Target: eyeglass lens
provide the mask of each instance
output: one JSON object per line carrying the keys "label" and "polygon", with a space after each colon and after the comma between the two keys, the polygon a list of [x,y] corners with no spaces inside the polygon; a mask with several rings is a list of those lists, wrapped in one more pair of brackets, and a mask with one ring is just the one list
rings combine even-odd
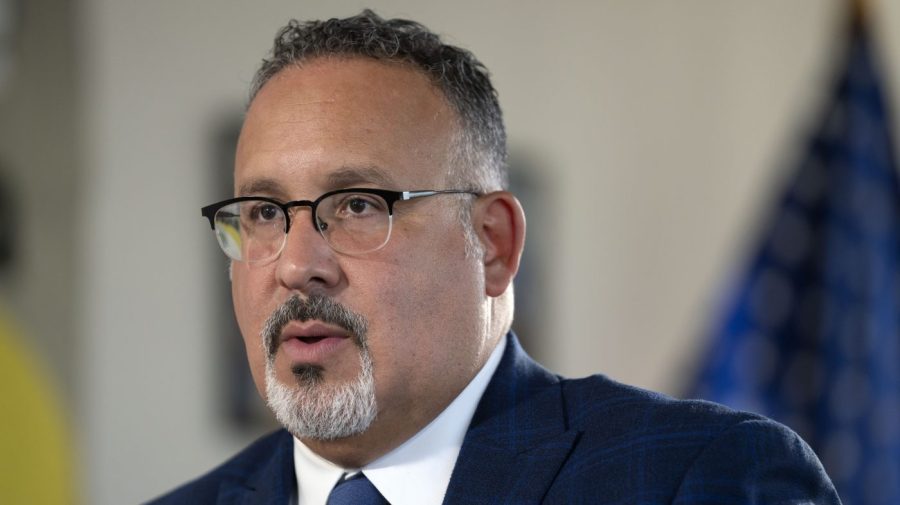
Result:
{"label": "eyeglass lens", "polygon": [[[334,250],[348,254],[359,254],[379,249],[388,241],[391,229],[391,215],[387,202],[378,195],[364,193],[337,193],[320,200],[315,208],[317,228],[326,241]],[[277,256],[283,248],[286,240],[287,220],[283,208],[273,203],[261,200],[250,200],[233,203],[219,209],[215,216],[215,232],[220,245],[226,254],[234,260],[253,262],[266,261]],[[297,223],[296,213],[291,222],[291,227]]]}

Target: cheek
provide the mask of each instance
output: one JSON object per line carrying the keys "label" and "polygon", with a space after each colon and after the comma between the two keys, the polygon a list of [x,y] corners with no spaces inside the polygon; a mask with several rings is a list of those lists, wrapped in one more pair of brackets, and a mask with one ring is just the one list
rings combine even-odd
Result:
{"label": "cheek", "polygon": [[252,377],[259,394],[262,398],[266,398],[265,375],[265,359],[263,355],[263,351],[257,339],[249,339],[245,337],[244,340],[249,365]]}
{"label": "cheek", "polygon": [[253,314],[254,312],[251,297],[249,296],[250,290],[247,284],[248,278],[245,272],[235,268],[232,274],[232,297],[235,317],[246,342],[253,333]]}
{"label": "cheek", "polygon": [[373,352],[379,348],[382,363],[393,368],[406,369],[437,361],[450,359],[454,353],[462,350],[452,344],[457,335],[477,332],[479,289],[478,268],[460,252],[459,258],[447,258],[446,248],[442,254],[439,246],[433,250],[409,250],[394,261],[375,270],[377,275],[369,274],[365,291],[371,294],[365,313],[370,316]]}
{"label": "cheek", "polygon": [[259,292],[252,284],[253,275],[241,266],[235,266],[232,272],[232,296],[235,316],[244,341],[248,361],[253,378],[260,395],[265,397],[265,384],[264,380],[265,366],[265,358],[260,339],[260,331],[267,315],[262,309],[263,303],[261,295],[254,298],[253,294]]}

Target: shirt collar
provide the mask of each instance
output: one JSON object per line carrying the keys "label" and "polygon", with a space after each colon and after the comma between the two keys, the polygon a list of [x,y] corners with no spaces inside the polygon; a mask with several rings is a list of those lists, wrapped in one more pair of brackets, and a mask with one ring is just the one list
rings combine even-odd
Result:
{"label": "shirt collar", "polygon": [[345,472],[343,468],[317,455],[294,436],[294,463],[297,482],[298,500],[298,505],[316,505],[325,504],[329,493]]}
{"label": "shirt collar", "polygon": [[[386,499],[393,505],[422,505],[442,503],[466,432],[479,402],[499,363],[506,345],[506,338],[501,338],[486,363],[460,394],[428,425],[408,440],[390,452],[361,469],[366,476]],[[328,494],[344,473],[351,473],[359,469],[346,469],[334,464],[315,454],[300,441],[294,437],[294,458],[298,489],[299,505],[317,505],[326,503]]]}

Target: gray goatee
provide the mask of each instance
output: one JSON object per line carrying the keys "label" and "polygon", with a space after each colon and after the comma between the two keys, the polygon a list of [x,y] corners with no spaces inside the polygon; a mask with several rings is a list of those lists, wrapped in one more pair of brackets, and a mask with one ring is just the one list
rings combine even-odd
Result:
{"label": "gray goatee", "polygon": [[[322,441],[339,439],[364,432],[376,417],[377,409],[374,389],[373,366],[367,343],[367,322],[364,317],[351,311],[330,298],[322,295],[314,295],[304,300],[295,295],[284,302],[267,320],[261,333],[261,339],[266,359],[265,379],[268,405],[279,422],[294,436]],[[301,321],[316,320],[345,329],[359,350],[360,372],[354,380],[337,383],[325,379],[326,370],[316,364],[295,364],[292,369],[294,380],[293,384],[285,384],[278,380],[275,369],[275,358],[281,333],[285,325],[294,320]]]}

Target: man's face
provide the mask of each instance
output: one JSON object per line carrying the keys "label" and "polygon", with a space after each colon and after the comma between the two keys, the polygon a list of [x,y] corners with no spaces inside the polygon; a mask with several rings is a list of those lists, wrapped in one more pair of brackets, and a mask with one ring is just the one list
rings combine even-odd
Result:
{"label": "man's face", "polygon": [[[377,416],[371,428],[353,442],[355,446],[371,448],[367,456],[377,456],[422,428],[452,400],[483,364],[489,352],[483,265],[467,253],[464,227],[458,218],[458,208],[468,196],[448,195],[396,203],[390,241],[380,250],[352,257],[334,252],[313,227],[306,207],[296,208],[285,247],[278,259],[262,264],[234,262],[232,274],[233,301],[256,385],[265,396],[266,355],[260,336],[266,322],[289,298],[327,297],[366,322],[365,344],[373,369]],[[455,115],[440,92],[423,75],[405,66],[362,59],[322,59],[283,70],[265,85],[250,106],[241,134],[235,162],[235,196],[267,196],[281,201],[312,200],[330,190],[352,187],[382,188],[393,190],[447,189],[446,175],[451,158],[450,145],[456,129]],[[318,383],[332,388],[358,381],[363,367],[362,348],[340,325],[294,321],[286,326],[272,349],[270,378],[297,392],[304,386],[296,371],[314,369]],[[311,440],[313,449],[328,452],[328,447]]]}

